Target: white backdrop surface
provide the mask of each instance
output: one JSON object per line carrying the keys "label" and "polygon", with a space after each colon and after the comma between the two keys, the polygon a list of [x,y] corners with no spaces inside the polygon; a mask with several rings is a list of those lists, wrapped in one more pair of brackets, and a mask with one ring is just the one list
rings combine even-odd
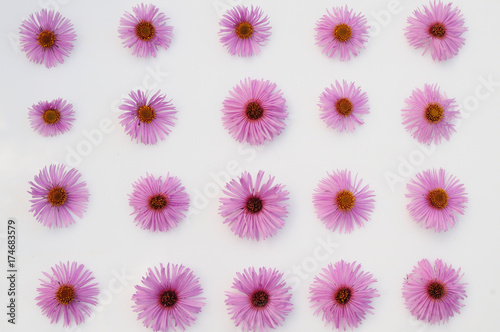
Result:
{"label": "white backdrop surface", "polygon": [[[147,268],[168,262],[185,264],[200,278],[207,304],[189,331],[236,331],[224,305],[225,291],[229,290],[235,273],[251,266],[278,267],[294,285],[292,300],[294,308],[279,331],[330,331],[309,306],[308,287],[322,268],[338,260],[357,261],[379,281],[375,284],[381,296],[373,301],[374,314],[367,317],[356,331],[430,332],[435,331],[500,331],[499,200],[500,88],[499,1],[453,1],[461,8],[469,31],[465,33],[466,44],[455,58],[439,64],[408,45],[403,32],[409,14],[427,1],[368,0],[352,1],[245,0],[151,1],[171,19],[167,22],[175,28],[171,48],[159,52],[156,58],[138,59],[122,46],[117,31],[120,17],[138,2],[134,1],[98,0],[4,1],[0,2],[0,129],[1,183],[0,276],[6,271],[6,221],[10,218],[17,220],[18,315],[15,327],[5,321],[7,278],[0,277],[1,331],[147,331],[131,310],[134,285],[139,283]],[[237,238],[217,214],[221,185],[246,169],[254,174],[261,169],[275,176],[277,182],[285,184],[290,193],[289,212],[285,227],[273,238],[257,242]],[[285,131],[273,141],[257,148],[235,142],[221,125],[221,103],[235,84],[246,77],[270,79],[283,91],[290,114]],[[468,283],[464,309],[443,326],[429,326],[414,320],[405,308],[401,293],[403,278],[421,258],[441,259],[464,272],[463,281]],[[51,325],[34,301],[41,274],[59,261],[80,261],[92,270],[104,295],[94,316],[76,329],[64,329],[61,324]],[[420,228],[406,213],[405,183],[418,171],[441,166],[465,183],[469,199],[466,212],[454,229],[440,234]],[[29,183],[41,168],[52,163],[65,163],[80,170],[92,196],[83,219],[66,229],[49,229],[38,223],[30,212]],[[366,226],[347,235],[329,231],[313,212],[312,193],[319,180],[335,169],[348,169],[360,175],[376,193],[375,211]],[[191,197],[190,216],[168,233],[151,233],[134,226],[128,199],[134,181],[148,172],[157,176],[169,173],[180,178]],[[433,82],[464,107],[463,116],[450,140],[436,146],[422,147],[402,128],[401,109],[413,89]],[[74,50],[65,63],[50,69],[29,62],[16,43],[20,21],[44,7],[56,8],[72,22],[77,35]],[[132,142],[119,124],[117,107],[124,96],[137,87],[163,90],[176,106],[178,119],[170,137],[152,147]],[[372,27],[370,39],[359,56],[347,62],[327,58],[314,43],[314,22],[332,7],[345,4],[366,15]],[[248,58],[231,57],[217,40],[220,11],[236,3],[259,5],[269,17],[273,30],[268,44],[257,57]],[[353,81],[368,93],[370,109],[364,124],[353,133],[338,133],[321,122],[317,105],[320,92],[336,80]],[[70,133],[46,139],[31,130],[27,110],[35,102],[62,97],[72,103],[77,116]]]}

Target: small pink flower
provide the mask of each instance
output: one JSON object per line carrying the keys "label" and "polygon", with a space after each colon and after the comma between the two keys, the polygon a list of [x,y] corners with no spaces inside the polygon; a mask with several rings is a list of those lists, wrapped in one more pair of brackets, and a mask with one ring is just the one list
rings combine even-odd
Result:
{"label": "small pink flower", "polygon": [[461,302],[467,297],[465,290],[466,283],[459,283],[463,276],[460,272],[460,269],[456,270],[442,262],[439,258],[432,264],[426,259],[422,259],[404,281],[402,289],[405,305],[416,318],[430,324],[438,324],[445,323],[456,313],[460,313],[460,308],[465,305]]}
{"label": "small pink flower", "polygon": [[260,48],[266,44],[269,37],[271,35],[268,17],[264,15],[262,10],[258,6],[249,8],[241,5],[227,11],[221,20],[219,24],[221,28],[219,32],[220,41],[227,49],[231,55],[236,55],[245,57],[260,54]]}
{"label": "small pink flower", "polygon": [[468,200],[465,188],[456,177],[447,174],[443,168],[438,171],[433,169],[431,170],[426,170],[416,175],[416,179],[411,179],[407,185],[408,193],[406,197],[410,198],[411,202],[407,205],[407,209],[413,219],[427,229],[432,228],[437,232],[446,231],[454,227],[457,221],[456,214],[464,214],[465,209],[465,205]]}
{"label": "small pink flower", "polygon": [[142,3],[132,8],[134,14],[126,12],[120,20],[120,26],[118,30],[124,46],[133,49],[132,54],[141,57],[147,57],[151,56],[156,57],[156,51],[160,48],[168,49],[171,43],[173,27],[166,25],[167,18],[164,13],[160,12],[158,8],[152,4],[145,5]]}
{"label": "small pink flower", "polygon": [[322,48],[322,53],[326,54],[330,59],[338,55],[341,61],[348,60],[353,56],[357,56],[363,48],[368,36],[368,29],[367,20],[365,16],[359,13],[353,13],[353,10],[348,8],[347,5],[343,7],[333,7],[331,14],[327,9],[327,14],[318,20],[316,24],[316,44]]}
{"label": "small pink flower", "polygon": [[458,54],[459,49],[465,44],[465,40],[461,35],[468,30],[464,25],[464,19],[458,7],[452,8],[452,2],[445,5],[440,1],[435,0],[429,3],[429,7],[425,6],[414,11],[412,16],[407,19],[408,25],[405,30],[405,35],[411,45],[415,48],[425,48],[423,54],[429,50],[433,59],[440,61],[449,59]]}

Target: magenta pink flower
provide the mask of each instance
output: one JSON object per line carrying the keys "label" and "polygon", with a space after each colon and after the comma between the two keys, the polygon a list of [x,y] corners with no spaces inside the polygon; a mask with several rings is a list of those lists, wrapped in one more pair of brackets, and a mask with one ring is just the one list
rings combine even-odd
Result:
{"label": "magenta pink flower", "polygon": [[338,228],[340,232],[350,233],[354,228],[354,226],[363,227],[364,221],[368,221],[371,214],[374,208],[374,192],[370,190],[368,185],[363,186],[361,180],[358,181],[357,175],[352,179],[350,170],[337,170],[320,181],[313,195],[313,202],[318,218],[325,222],[327,228],[334,231]]}
{"label": "magenta pink flower", "polygon": [[440,143],[442,138],[449,140],[450,134],[456,131],[453,122],[459,117],[459,113],[455,99],[449,99],[441,95],[437,85],[430,85],[426,84],[423,91],[418,88],[412,91],[412,95],[405,100],[407,107],[402,110],[403,124],[408,132],[421,143],[429,144],[433,142]]}
{"label": "magenta pink flower", "polygon": [[423,5],[423,10],[418,9],[413,12],[413,16],[407,19],[408,25],[406,29],[405,35],[411,45],[415,48],[425,48],[423,54],[429,50],[433,59],[440,61],[449,59],[456,55],[461,47],[465,44],[465,40],[461,35],[468,30],[464,25],[464,20],[460,11],[457,7],[452,8],[452,2],[445,5],[440,1],[436,2],[429,2],[429,7]]}
{"label": "magenta pink flower", "polygon": [[149,97],[149,91],[145,92],[139,90],[130,92],[130,99],[125,99],[123,104],[118,108],[124,111],[119,117],[120,123],[124,128],[126,133],[138,142],[146,144],[156,144],[158,139],[163,140],[169,135],[176,119],[176,111],[170,100],[166,100],[166,96],[157,91],[153,96]]}
{"label": "magenta pink flower", "polygon": [[146,276],[142,278],[142,285],[135,285],[136,291],[132,298],[135,303],[132,308],[138,313],[138,320],[142,320],[145,327],[150,327],[155,331],[167,332],[179,330],[184,331],[186,326],[190,326],[196,321],[196,316],[205,304],[204,302],[205,298],[201,297],[202,289],[199,280],[189,268],[179,265],[168,263],[166,269],[161,263],[159,268],[155,267],[153,271],[150,267]]}
{"label": "magenta pink flower", "polygon": [[184,218],[189,206],[189,197],[181,183],[177,177],[172,177],[168,174],[163,181],[162,177],[156,178],[148,173],[145,178],[142,177],[133,184],[134,191],[130,196],[129,203],[134,210],[132,215],[135,215],[135,224],[143,229],[148,229],[152,231],[167,231],[176,226]]}
{"label": "magenta pink flower", "polygon": [[66,132],[70,130],[75,119],[74,116],[74,112],[71,104],[60,98],[50,101],[41,101],[33,105],[29,110],[29,117],[32,128],[42,136],[55,136]]}
{"label": "magenta pink flower", "polygon": [[133,49],[132,54],[141,57],[147,57],[151,56],[156,57],[156,51],[160,48],[168,49],[171,43],[173,27],[166,25],[167,18],[164,13],[160,12],[158,8],[152,4],[146,4],[142,3],[132,8],[134,14],[126,12],[120,20],[120,26],[118,30],[124,46]]}
{"label": "magenta pink flower", "polygon": [[30,15],[29,19],[22,22],[20,29],[20,38],[21,48],[26,54],[29,60],[38,64],[44,63],[47,68],[53,67],[64,62],[64,58],[69,56],[76,38],[71,21],[65,18],[58,12],[50,10],[42,9],[40,12]]}
{"label": "magenta pink flower", "polygon": [[229,132],[233,138],[240,142],[245,141],[253,145],[262,145],[266,140],[270,141],[273,140],[274,136],[279,135],[285,127],[284,121],[288,115],[286,108],[286,102],[281,91],[276,89],[276,84],[269,81],[259,80],[255,80],[248,78],[238,84],[230,93],[230,96],[225,99],[223,103],[223,125]]}
{"label": "magenta pink flower", "polygon": [[75,169],[66,170],[64,165],[52,165],[45,167],[40,171],[39,175],[34,177],[34,182],[29,182],[31,187],[29,192],[32,196],[30,212],[34,212],[36,219],[45,226],[58,228],[67,227],[75,222],[74,216],[81,218],[87,207],[89,199],[89,192],[86,186],[86,182],[80,180],[81,174]]}
{"label": "magenta pink flower", "polygon": [[284,225],[284,220],[288,214],[286,200],[288,200],[288,192],[283,185],[279,184],[273,185],[274,177],[269,176],[267,182],[263,183],[264,171],[260,170],[254,183],[250,174],[245,171],[238,180],[233,179],[231,182],[227,183],[223,192],[227,196],[220,198],[219,214],[225,218],[224,223],[229,225],[233,232],[241,238],[254,239],[258,240],[276,235],[278,229],[281,229]]}
{"label": "magenta pink flower", "polygon": [[245,57],[260,54],[260,48],[266,44],[268,39],[271,34],[270,31],[269,20],[267,16],[263,16],[263,12],[258,6],[249,8],[241,5],[228,10],[222,18],[219,24],[221,28],[219,32],[220,41],[227,49],[231,55],[236,55]]}
{"label": "magenta pink flower", "polygon": [[327,9],[327,13],[316,22],[316,44],[322,48],[322,53],[326,54],[330,59],[338,55],[341,61],[349,60],[351,56],[357,56],[363,48],[368,36],[368,27],[366,17],[359,13],[355,13],[346,6],[342,7],[334,7],[331,14]]}
{"label": "magenta pink flower", "polygon": [[84,322],[86,316],[90,316],[94,307],[98,303],[97,298],[99,291],[96,283],[90,283],[95,279],[91,271],[85,268],[83,264],[79,264],[75,262],[69,263],[60,263],[51,268],[52,272],[50,273],[43,272],[47,280],[40,279],[41,283],[41,287],[36,289],[39,295],[36,297],[37,305],[41,307],[42,313],[50,319],[52,323],[57,323],[62,316],[64,322],[64,326],[70,326],[73,321],[78,325]]}
{"label": "magenta pink flower", "polygon": [[464,274],[460,274],[460,269],[456,270],[445,264],[438,258],[433,265],[426,259],[422,259],[413,269],[412,273],[408,275],[403,284],[402,288],[405,305],[416,318],[425,322],[433,324],[440,324],[448,321],[455,313],[459,314],[460,308],[464,306],[461,302],[467,297],[465,290],[466,283],[459,283]]}
{"label": "magenta pink flower", "polygon": [[310,299],[312,304],[311,308],[316,308],[314,313],[315,315],[322,314],[322,319],[327,324],[332,323],[334,328],[343,330],[356,328],[364,320],[367,313],[372,313],[372,308],[371,303],[372,299],[379,296],[378,291],[374,288],[372,288],[372,284],[376,282],[371,273],[365,272],[361,270],[361,265],[355,263],[348,263],[342,260],[322,269],[322,273],[315,277],[310,289]]}
{"label": "magenta pink flower", "polygon": [[468,200],[465,188],[454,176],[447,175],[444,169],[434,170],[426,170],[416,175],[416,179],[412,179],[407,185],[408,193],[406,197],[411,198],[411,202],[407,205],[407,209],[413,219],[427,229],[431,228],[439,232],[453,228],[457,221],[456,214],[464,214],[465,209],[465,205]]}
{"label": "magenta pink flower", "polygon": [[282,273],[275,269],[265,268],[259,268],[258,273],[252,266],[241,273],[237,273],[232,286],[233,291],[226,292],[226,298],[225,302],[232,319],[237,327],[241,325],[242,331],[266,332],[270,329],[274,329],[282,325],[287,315],[292,311],[293,307],[291,300],[290,287],[285,284]]}
{"label": "magenta pink flower", "polygon": [[349,83],[344,80],[341,84],[338,80],[329,88],[327,87],[320,97],[320,103],[319,103],[321,119],[325,121],[328,126],[341,132],[345,130],[352,132],[358,126],[364,123],[361,118],[365,115],[369,113],[368,99],[367,94],[358,87],[355,86],[353,82]]}

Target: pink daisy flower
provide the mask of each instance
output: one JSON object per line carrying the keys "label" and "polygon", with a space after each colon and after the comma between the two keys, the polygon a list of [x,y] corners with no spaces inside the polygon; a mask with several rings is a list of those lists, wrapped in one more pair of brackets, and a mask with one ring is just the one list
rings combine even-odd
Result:
{"label": "pink daisy flower", "polygon": [[278,229],[281,229],[284,225],[284,220],[288,214],[286,200],[288,200],[288,192],[282,184],[273,184],[274,177],[269,176],[267,182],[263,183],[264,171],[260,170],[257,175],[256,181],[253,182],[252,177],[246,170],[237,180],[233,179],[231,182],[227,183],[223,191],[226,196],[220,198],[219,214],[225,219],[223,223],[228,224],[233,232],[241,238],[253,239],[260,240],[276,234]]}
{"label": "pink daisy flower", "polygon": [[371,214],[374,208],[374,192],[370,190],[368,185],[362,186],[362,180],[358,180],[357,175],[352,179],[350,171],[344,170],[337,170],[320,181],[313,195],[313,202],[318,218],[325,222],[327,228],[334,231],[338,228],[340,232],[350,233],[354,228],[354,226],[363,227],[364,221],[368,221]]}
{"label": "pink daisy flower", "polygon": [[163,140],[169,135],[176,119],[176,111],[170,100],[166,100],[166,96],[158,90],[153,96],[149,97],[149,91],[145,92],[138,90],[130,92],[130,99],[125,99],[123,104],[118,108],[124,111],[119,117],[120,123],[124,128],[126,133],[138,142],[146,144],[156,144],[158,139]]}
{"label": "pink daisy flower", "polygon": [[83,264],[79,264],[75,262],[69,263],[60,263],[52,268],[50,273],[43,272],[47,280],[40,279],[41,284],[37,291],[39,295],[35,298],[38,306],[42,308],[42,313],[50,319],[52,323],[57,323],[62,316],[64,322],[64,326],[70,326],[73,321],[78,325],[84,322],[86,316],[90,316],[94,307],[98,303],[97,298],[99,291],[96,283],[90,283],[95,279],[91,271],[85,268]]}
{"label": "pink daisy flower", "polygon": [[232,286],[233,291],[226,292],[226,298],[225,302],[232,319],[237,327],[241,325],[242,331],[266,332],[270,329],[274,329],[282,325],[287,315],[292,311],[293,307],[291,300],[290,287],[285,284],[282,273],[275,269],[265,268],[259,268],[258,273],[252,266],[241,273],[237,273]]}
{"label": "pink daisy flower", "polygon": [[52,165],[45,167],[40,171],[39,175],[34,177],[34,182],[29,182],[31,187],[29,192],[32,196],[30,212],[33,212],[37,220],[45,226],[58,228],[67,227],[75,222],[74,216],[81,218],[87,207],[89,199],[89,192],[86,186],[86,182],[80,180],[81,174],[75,169],[66,170],[64,165]]}
{"label": "pink daisy flower", "polygon": [[361,118],[365,114],[369,113],[368,99],[367,94],[358,87],[355,86],[353,82],[348,83],[344,80],[341,85],[339,81],[335,81],[335,85],[332,84],[330,88],[327,87],[320,97],[320,103],[319,103],[321,119],[325,121],[328,126],[341,132],[345,130],[352,132],[358,126],[364,124]]}
{"label": "pink daisy flower", "polygon": [[167,231],[176,226],[184,218],[189,206],[189,197],[181,183],[177,177],[172,177],[168,174],[163,181],[162,177],[156,178],[149,174],[144,178],[142,177],[133,184],[134,191],[129,197],[129,204],[134,210],[132,215],[135,215],[135,224],[143,229],[148,229],[152,231]]}
{"label": "pink daisy flower", "polygon": [[39,64],[44,63],[47,68],[53,67],[64,62],[64,58],[69,56],[76,38],[72,23],[69,19],[65,18],[58,12],[50,10],[42,9],[41,11],[30,15],[29,19],[23,21],[20,28],[20,41],[22,51],[26,52],[27,58],[32,62]]}
{"label": "pink daisy flower", "polygon": [[138,313],[138,320],[142,320],[145,327],[150,327],[155,331],[167,332],[179,330],[184,331],[186,326],[190,326],[196,321],[196,316],[205,304],[204,302],[205,298],[201,297],[202,289],[199,280],[189,268],[179,265],[168,263],[166,269],[161,263],[159,268],[155,267],[153,271],[150,267],[146,276],[142,278],[142,285],[135,285],[136,291],[132,298],[135,303],[132,308]]}
{"label": "pink daisy flower", "polygon": [[29,117],[32,128],[42,136],[55,136],[66,132],[70,130],[73,124],[74,119],[74,112],[71,104],[60,98],[50,101],[41,101],[33,105],[29,110]]}
{"label": "pink daisy flower", "polygon": [[408,17],[407,21],[409,25],[406,29],[405,35],[411,45],[415,48],[425,48],[423,54],[429,50],[433,59],[440,61],[449,59],[456,55],[461,47],[465,44],[465,40],[461,35],[468,30],[464,25],[464,20],[460,10],[456,7],[452,8],[452,2],[445,5],[440,1],[436,2],[435,0],[429,3],[429,7],[423,5],[423,10],[418,9],[414,11],[412,17]]}
{"label": "pink daisy flower", "polygon": [[145,5],[142,3],[132,8],[134,14],[126,12],[120,20],[120,25],[118,29],[119,34],[124,46],[133,49],[132,54],[139,57],[147,57],[151,56],[156,57],[156,51],[160,48],[169,49],[173,35],[173,27],[165,25],[167,18],[164,13],[159,12],[158,8],[152,4]]}
{"label": "pink daisy flower", "polygon": [[316,276],[310,288],[310,298],[315,315],[322,314],[322,320],[325,321],[325,325],[332,323],[334,328],[343,330],[356,328],[364,320],[367,313],[372,313],[373,306],[370,306],[372,299],[379,296],[378,291],[374,288],[372,288],[372,284],[376,282],[371,273],[365,272],[361,270],[361,265],[355,263],[348,263],[342,260],[321,270],[323,272]]}
{"label": "pink daisy flower", "polygon": [[441,95],[437,85],[430,85],[426,84],[423,91],[417,88],[412,91],[412,95],[405,100],[407,107],[402,110],[403,124],[408,132],[421,143],[429,144],[433,142],[440,143],[442,138],[449,140],[451,133],[455,132],[453,121],[459,117],[458,107],[454,99],[449,99]]}
{"label": "pink daisy flower", "polygon": [[315,30],[316,32],[316,44],[322,48],[322,53],[326,54],[330,59],[338,55],[341,61],[348,60],[353,56],[357,56],[363,48],[368,36],[368,29],[367,20],[365,16],[359,13],[355,13],[346,6],[342,7],[334,7],[331,14],[327,9],[327,13],[317,21]]}
{"label": "pink daisy flower", "polygon": [[411,179],[407,185],[408,193],[406,197],[410,198],[411,202],[407,205],[407,209],[410,213],[412,219],[419,223],[427,229],[431,228],[439,232],[453,228],[457,221],[456,214],[464,214],[465,209],[465,205],[468,200],[465,188],[454,176],[447,175],[444,169],[434,170],[426,170],[416,175],[416,179]]}
{"label": "pink daisy flower", "polygon": [[228,10],[221,20],[219,24],[221,28],[219,31],[220,41],[227,49],[231,55],[236,55],[245,57],[260,54],[260,48],[266,44],[270,35],[271,35],[268,17],[264,15],[262,10],[258,6],[249,8],[241,5]]}
{"label": "pink daisy flower", "polygon": [[286,102],[280,89],[276,91],[276,84],[269,81],[259,80],[255,80],[248,78],[238,84],[230,93],[230,96],[225,99],[223,103],[223,125],[229,132],[233,138],[240,142],[246,141],[248,143],[254,145],[262,145],[266,140],[270,141],[274,139],[274,135],[280,135],[285,126],[284,120],[287,119]]}
{"label": "pink daisy flower", "polygon": [[448,321],[455,313],[459,314],[460,308],[464,306],[461,302],[467,297],[465,290],[466,283],[459,283],[464,274],[460,274],[460,269],[457,271],[444,263],[438,258],[433,265],[426,259],[422,259],[413,269],[412,273],[408,275],[403,284],[402,288],[405,305],[416,318],[425,322],[433,324],[440,324]]}

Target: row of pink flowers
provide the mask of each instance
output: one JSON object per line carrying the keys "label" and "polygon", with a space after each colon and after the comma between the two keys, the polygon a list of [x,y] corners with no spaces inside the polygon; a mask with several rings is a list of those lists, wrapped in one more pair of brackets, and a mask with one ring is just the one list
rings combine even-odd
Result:
{"label": "row of pink flowers", "polygon": [[[223,102],[222,121],[225,128],[232,137],[239,142],[254,145],[260,145],[272,140],[284,131],[288,115],[286,101],[281,90],[273,82],[247,78],[234,87]],[[425,85],[423,90],[416,88],[405,101],[407,105],[401,112],[405,128],[418,142],[428,144],[439,143],[444,139],[449,140],[450,136],[455,131],[455,122],[459,117],[458,105],[453,99],[441,94],[437,85]],[[119,108],[122,112],[119,117],[120,123],[131,139],[144,144],[155,144],[168,136],[175,124],[177,111],[171,100],[159,91],[154,93],[139,91],[132,91]],[[353,83],[336,81],[320,95],[318,104],[320,116],[327,126],[341,132],[345,131],[352,132],[364,123],[363,119],[369,112],[368,95]],[[32,106],[28,112],[32,128],[43,136],[54,136],[69,131],[75,119],[73,105],[60,98],[52,101],[42,101]]]}
{"label": "row of pink flowers", "polygon": [[[284,185],[275,183],[271,175],[266,181],[264,171],[259,171],[255,179],[247,172],[225,184],[220,202],[219,213],[233,233],[242,238],[260,240],[276,235],[277,231],[283,227],[288,214],[286,202],[289,198],[289,194]],[[349,170],[337,170],[321,180],[314,192],[312,201],[318,218],[323,221],[328,229],[342,233],[350,233],[356,228],[363,227],[365,222],[369,221],[375,206],[374,192],[356,175],[352,176]],[[51,165],[41,170],[31,183],[31,211],[39,222],[48,227],[66,227],[76,222],[75,217],[82,218],[88,204],[89,194],[85,181],[81,181],[81,174],[75,169],[66,170],[63,165]],[[433,229],[438,232],[450,230],[458,221],[457,214],[463,214],[468,200],[464,185],[455,177],[446,173],[444,169],[423,171],[410,180],[407,185],[409,202],[407,208],[412,219],[427,229]],[[169,174],[164,178],[147,174],[132,184],[133,190],[129,197],[129,203],[133,211],[134,221],[138,227],[152,231],[167,231],[178,225],[185,217],[189,207],[189,196],[178,178]]]}
{"label": "row of pink flowers", "polygon": [[[169,263],[148,269],[140,284],[135,286],[136,291],[131,298],[134,303],[132,308],[144,326],[155,331],[184,331],[186,327],[193,325],[206,303],[199,279],[189,267]],[[314,279],[309,289],[310,306],[314,309],[314,315],[320,315],[327,325],[331,324],[332,328],[344,330],[358,327],[366,319],[366,315],[373,313],[372,299],[381,296],[374,285],[377,281],[371,273],[363,271],[360,264],[355,262],[351,263],[341,260],[324,268]],[[293,310],[291,289],[280,270],[262,267],[258,269],[250,267],[241,272],[237,272],[230,290],[226,292],[226,304],[228,313],[236,326],[246,331],[266,332],[284,324],[286,318]],[[465,288],[467,284],[460,281],[464,274],[438,259],[433,263],[423,258],[403,280],[402,293],[407,309],[419,320],[433,324],[446,323],[450,318],[459,313],[466,295]],[[45,273],[38,291],[39,295],[36,300],[44,313],[54,324],[62,317],[64,326],[78,325],[84,322],[86,316],[90,316],[93,308],[98,304],[99,287],[91,271],[76,262],[61,263],[52,268],[51,273]]]}
{"label": "row of pink flowers", "polygon": [[[462,34],[467,30],[460,10],[450,3],[445,5],[440,1],[435,0],[428,5],[418,9],[407,19],[408,25],[405,30],[405,34],[411,46],[424,49],[424,53],[430,51],[432,58],[439,61],[448,59],[456,55],[465,42]],[[62,17],[61,13],[44,10],[22,22],[20,30],[22,49],[30,60],[36,63],[44,63],[47,69],[64,62],[64,58],[69,56],[76,38],[76,34],[69,19]],[[346,6],[342,7],[335,7],[317,21],[315,29],[316,33],[316,43],[329,58],[338,57],[342,61],[358,55],[367,41],[369,28],[366,17],[360,13],[356,13]],[[151,4],[146,5],[142,3],[132,8],[132,13],[126,12],[120,21],[118,32],[124,46],[132,49],[132,54],[141,57],[156,56],[157,49],[169,49],[173,36],[173,27],[166,24],[167,18],[157,7]],[[220,21],[220,41],[230,54],[244,57],[257,55],[263,46],[267,44],[271,31],[269,19],[259,7],[237,6],[227,11]]]}

